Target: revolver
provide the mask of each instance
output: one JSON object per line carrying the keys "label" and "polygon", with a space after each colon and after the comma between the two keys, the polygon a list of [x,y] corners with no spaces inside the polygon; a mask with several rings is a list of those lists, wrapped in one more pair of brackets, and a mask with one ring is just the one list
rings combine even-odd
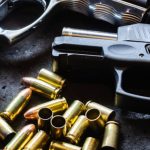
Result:
{"label": "revolver", "polygon": [[[97,36],[95,31],[92,37],[92,32],[87,33],[83,31],[79,30],[82,36],[64,36],[56,37],[52,45],[52,55],[53,59],[52,68],[55,72],[67,73],[71,76],[76,73],[82,76],[83,69],[88,70],[84,75],[85,76],[91,73],[93,74],[97,74],[96,70],[99,70],[99,72],[102,73],[106,70],[112,70],[112,74],[109,74],[110,78],[113,76],[115,81],[115,105],[127,110],[136,111],[134,112],[150,113],[150,82],[149,78],[150,58],[150,36],[149,32],[150,26],[146,24],[137,24],[121,27],[118,28],[118,34],[112,34],[104,33],[100,32],[101,38],[93,38]],[[64,28],[63,33],[68,33]],[[76,30],[71,33],[77,33]],[[127,39],[126,35],[130,35]],[[100,73],[99,78],[102,78]],[[145,89],[146,93],[142,91]],[[72,34],[75,35],[81,35],[79,34]]]}
{"label": "revolver", "polygon": [[[134,1],[130,0],[126,1],[118,0],[108,0],[110,1],[104,0],[34,0],[36,1],[30,0],[0,0],[0,21],[1,21],[10,13],[17,7],[19,7],[20,4],[24,5],[25,4],[36,3],[41,5],[43,10],[43,13],[34,21],[30,24],[22,28],[16,30],[12,30],[0,27],[0,39],[10,45],[16,42],[24,37],[37,27],[46,17],[54,8],[55,11],[56,6],[60,6],[60,8],[67,9],[84,14],[85,15],[90,16],[97,19],[102,20],[117,26],[131,24],[139,22],[147,22],[148,19],[149,21],[149,11],[147,8],[149,5],[149,0],[136,0]],[[0,43],[3,44],[2,42]]]}

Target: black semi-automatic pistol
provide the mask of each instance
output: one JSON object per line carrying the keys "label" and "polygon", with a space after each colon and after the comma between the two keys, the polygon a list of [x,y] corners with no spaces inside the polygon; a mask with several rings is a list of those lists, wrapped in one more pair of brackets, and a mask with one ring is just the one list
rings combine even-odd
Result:
{"label": "black semi-automatic pistol", "polygon": [[[45,18],[52,10],[56,10],[56,6],[60,6],[59,8],[67,9],[84,14],[85,15],[90,16],[97,19],[105,21],[118,26],[123,25],[131,24],[141,22],[147,22],[148,19],[149,21],[149,10],[148,8],[149,4],[149,0],[133,0],[135,1],[129,0],[125,1],[121,0],[108,0],[110,1],[104,0],[34,0],[0,0],[0,21],[1,21],[16,8],[20,6],[21,5],[25,5],[29,6],[31,2],[32,3],[35,3],[41,6],[42,6],[43,11],[38,18],[28,25],[20,29],[15,29],[17,30],[11,29],[7,29],[4,27],[2,28],[0,24],[0,38],[8,44],[12,44],[27,35],[32,30],[36,28]],[[2,41],[0,44],[3,44]]]}
{"label": "black semi-automatic pistol", "polygon": [[[124,40],[121,35],[121,39],[118,33],[118,40],[117,36],[105,34],[104,39],[92,38],[91,32],[88,33],[83,37],[64,36],[56,37],[52,45],[52,55],[54,60],[53,63],[53,71],[67,72],[72,73],[70,72],[81,74],[85,68],[89,72],[84,76],[87,76],[91,71],[93,75],[95,73],[94,70],[98,70],[103,74],[104,69],[109,70],[113,70],[113,74],[109,74],[110,76],[114,76],[116,85],[115,104],[120,107],[125,109],[139,112],[150,113],[150,93],[150,76],[150,48],[149,25],[138,24],[136,25],[128,26],[126,27],[129,31],[131,36],[130,35],[128,39],[125,35],[128,35],[128,32],[125,33],[125,27],[123,27],[118,30],[119,34],[120,32],[124,33]],[[106,38],[106,35],[109,37],[113,37],[113,39]],[[141,90],[146,89],[146,94]],[[95,31],[93,35],[97,35]],[[141,27],[141,30],[137,30]],[[133,36],[135,39],[134,41]],[[101,76],[98,77],[101,78]]]}

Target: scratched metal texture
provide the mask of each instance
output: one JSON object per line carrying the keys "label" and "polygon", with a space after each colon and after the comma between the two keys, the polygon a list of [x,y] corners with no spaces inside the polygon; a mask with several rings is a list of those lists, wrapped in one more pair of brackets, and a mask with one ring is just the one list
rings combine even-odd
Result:
{"label": "scratched metal texture", "polygon": [[[116,28],[104,22],[97,21],[79,14],[69,11],[63,10],[59,12],[54,12],[48,16],[46,21],[34,32],[30,35],[18,43],[10,47],[6,48],[0,52],[0,111],[3,111],[4,109],[10,102],[20,90],[24,88],[20,83],[21,78],[24,76],[29,76],[36,77],[38,72],[41,68],[45,68],[50,69],[51,55],[50,57],[51,49],[51,44],[55,36],[61,35],[61,31],[63,27],[70,27],[96,30],[111,31],[115,32]],[[114,91],[112,87],[107,84],[99,82],[92,82],[86,81],[82,82],[77,80],[74,81],[70,80],[67,87],[63,91],[62,95],[66,97],[70,104],[74,99],[78,99],[86,102],[86,100],[91,99],[100,103],[116,110],[117,115],[116,119],[120,121],[121,125],[121,130],[120,143],[119,150],[150,150],[150,116],[147,114],[142,114],[124,111],[122,111],[114,106]],[[33,19],[33,15],[29,15],[29,11],[22,9],[21,8],[20,13],[16,12],[12,14],[4,21],[3,25],[9,27],[13,26],[18,27],[18,25],[22,26]],[[22,114],[21,114],[12,124],[13,128],[17,131],[24,125],[29,123],[25,121]],[[47,101],[47,99],[41,97],[34,93],[33,96],[29,104],[26,109],[31,107],[37,104]],[[4,147],[5,143],[0,140],[0,150]],[[26,12],[28,14],[26,17]]]}

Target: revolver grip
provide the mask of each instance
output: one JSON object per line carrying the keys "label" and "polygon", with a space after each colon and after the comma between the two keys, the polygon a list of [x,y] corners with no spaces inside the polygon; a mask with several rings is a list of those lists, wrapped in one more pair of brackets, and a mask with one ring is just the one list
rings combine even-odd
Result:
{"label": "revolver grip", "polygon": [[115,71],[116,75],[115,73],[116,81],[116,88],[115,101],[115,105],[120,107],[126,110],[129,110],[137,112],[146,113],[150,113],[150,97],[144,96],[139,95],[135,94],[129,92],[124,90],[122,87],[122,79],[123,81],[122,77],[125,70],[116,68]]}

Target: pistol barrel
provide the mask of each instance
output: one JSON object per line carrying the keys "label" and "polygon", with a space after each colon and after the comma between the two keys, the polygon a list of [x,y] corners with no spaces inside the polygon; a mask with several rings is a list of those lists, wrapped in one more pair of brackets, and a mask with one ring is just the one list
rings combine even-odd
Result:
{"label": "pistol barrel", "polygon": [[111,40],[117,40],[117,34],[113,33],[103,32],[98,31],[84,30],[80,29],[68,28],[64,27],[66,28],[63,28],[62,33],[63,36],[70,36],[75,37],[90,38],[98,39]]}

